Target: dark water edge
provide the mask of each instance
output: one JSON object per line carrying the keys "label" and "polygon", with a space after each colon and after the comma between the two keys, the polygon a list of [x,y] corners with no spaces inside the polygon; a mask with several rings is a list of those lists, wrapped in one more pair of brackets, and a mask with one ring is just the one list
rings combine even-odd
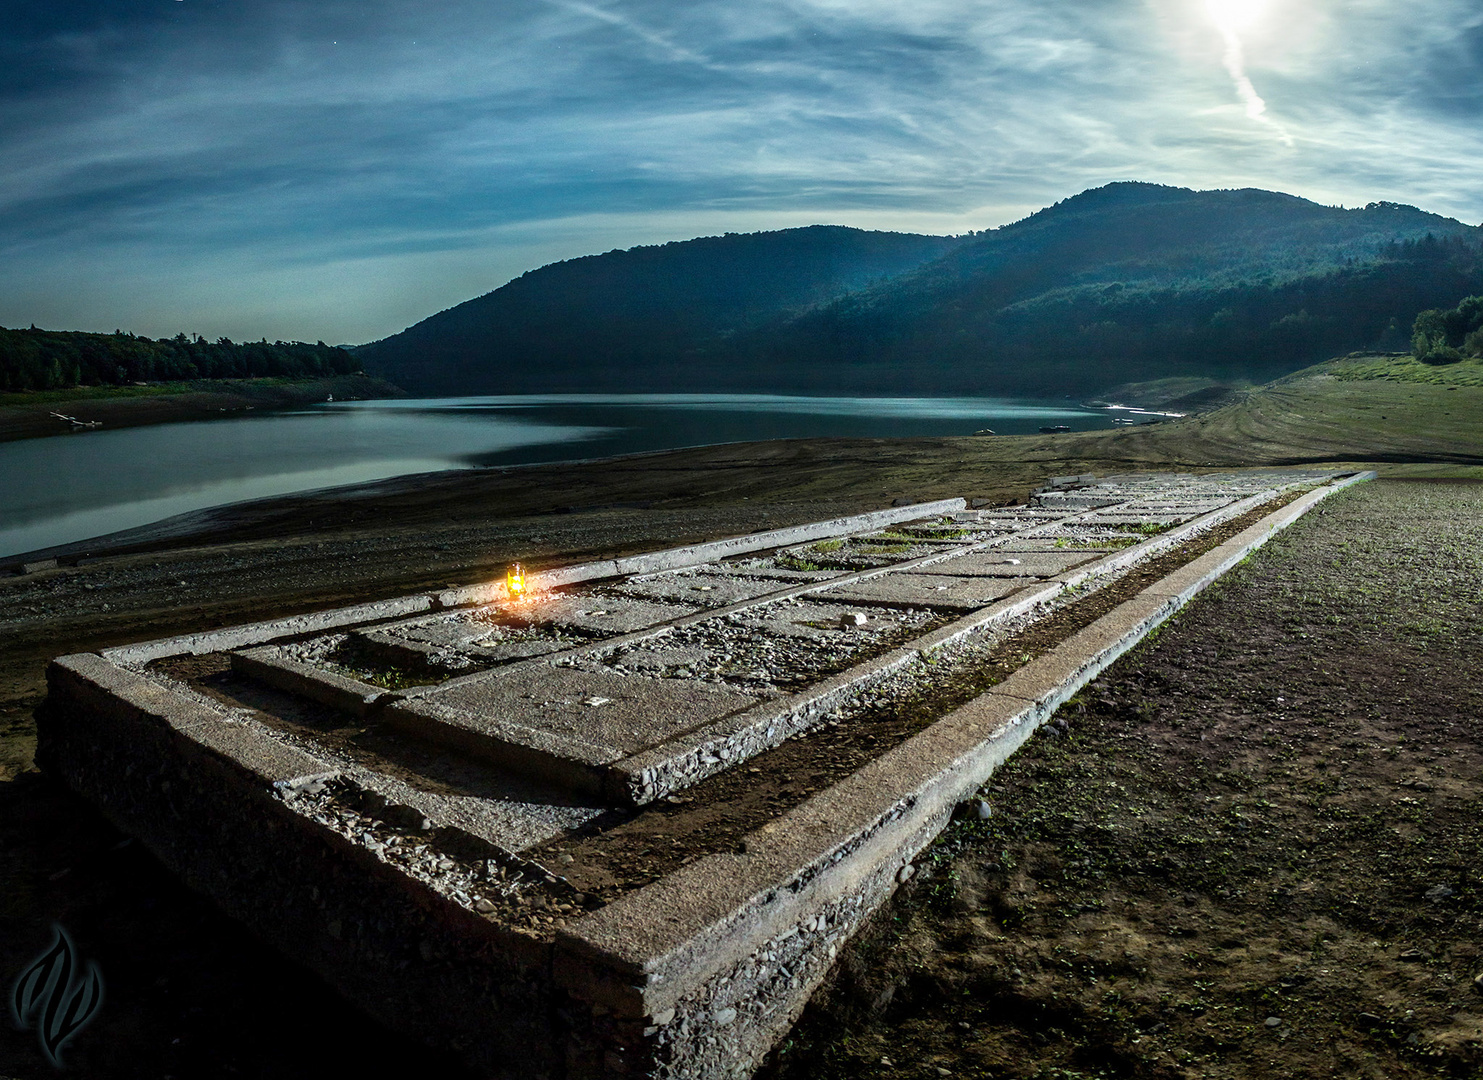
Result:
{"label": "dark water edge", "polygon": [[0,558],[88,539],[231,503],[442,470],[569,461],[716,444],[797,438],[903,438],[969,435],[986,428],[1005,435],[1033,433],[1048,425],[1080,430],[1111,427],[1119,415],[1066,402],[978,398],[812,398],[778,395],[647,395],[560,395],[328,402],[305,408],[212,421],[84,431],[68,437],[0,443]]}

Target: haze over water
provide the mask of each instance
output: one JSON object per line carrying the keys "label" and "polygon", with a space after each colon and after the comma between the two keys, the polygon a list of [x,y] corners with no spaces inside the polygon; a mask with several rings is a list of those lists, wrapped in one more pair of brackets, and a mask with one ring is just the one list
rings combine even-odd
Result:
{"label": "haze over water", "polygon": [[987,398],[819,398],[766,395],[647,395],[483,397],[330,403],[301,410],[198,422],[98,431],[0,444],[0,557],[61,545],[161,521],[175,515],[238,502],[423,472],[578,459],[728,442],[804,437],[903,437],[967,435],[987,426],[1002,434],[1032,433],[1045,425],[1066,425],[1078,430],[1112,426],[1112,415],[1057,403]]}

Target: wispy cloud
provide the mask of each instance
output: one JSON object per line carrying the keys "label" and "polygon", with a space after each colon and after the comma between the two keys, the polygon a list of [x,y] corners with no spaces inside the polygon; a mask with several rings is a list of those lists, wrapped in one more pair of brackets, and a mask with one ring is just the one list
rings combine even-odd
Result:
{"label": "wispy cloud", "polygon": [[1221,31],[1204,0],[1068,0],[1064,3],[860,0],[511,0],[497,4],[450,0],[435,11],[400,0],[183,0],[134,6],[81,0],[20,10],[0,33],[0,322],[366,341],[493,286],[541,261],[629,244],[814,221],[949,231],[999,224],[1089,186],[1129,177],[1198,187],[1265,186],[1336,203],[1396,198],[1475,221],[1483,216],[1483,14],[1468,0],[1300,0],[1271,6],[1258,24]]}

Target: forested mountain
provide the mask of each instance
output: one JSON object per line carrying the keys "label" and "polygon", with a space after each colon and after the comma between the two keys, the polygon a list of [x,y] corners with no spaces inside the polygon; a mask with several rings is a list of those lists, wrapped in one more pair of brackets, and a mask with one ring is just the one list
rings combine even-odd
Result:
{"label": "forested mountain", "polygon": [[1347,210],[1261,190],[1206,191],[1121,182],[1080,194],[1013,224],[959,240],[820,227],[674,243],[556,263],[355,352],[368,368],[420,393],[484,393],[501,391],[715,389],[838,392],[1090,393],[1115,384],[1182,374],[1265,379],[1354,348],[1407,349],[1416,313],[1483,291],[1483,230],[1403,205],[1385,202]]}
{"label": "forested mountain", "polygon": [[31,329],[0,329],[0,391],[59,389],[82,385],[124,385],[136,382],[275,376],[301,378],[346,374],[359,370],[360,364],[344,348],[290,341],[234,343],[225,337],[213,342],[180,334],[173,338],[152,339],[121,332],[109,334]]}
{"label": "forested mountain", "polygon": [[849,383],[1023,392],[1088,392],[1116,383],[1187,374],[1266,379],[1355,348],[1407,348],[1415,314],[1426,307],[1448,306],[1483,283],[1483,231],[1414,208],[1385,202],[1347,211],[1276,193],[1252,190],[1200,192],[1129,182],[1090,191],[972,241],[886,287],[865,290],[728,344],[734,357],[754,368],[775,368],[806,356],[816,374],[833,371]]}
{"label": "forested mountain", "polygon": [[555,263],[527,273],[492,292],[439,313],[390,338],[356,349],[358,359],[391,380],[420,393],[485,393],[505,390],[614,388],[664,389],[702,350],[731,332],[813,307],[921,265],[954,247],[955,239],[827,226],[813,226],[776,232],[725,235],[630,249]]}

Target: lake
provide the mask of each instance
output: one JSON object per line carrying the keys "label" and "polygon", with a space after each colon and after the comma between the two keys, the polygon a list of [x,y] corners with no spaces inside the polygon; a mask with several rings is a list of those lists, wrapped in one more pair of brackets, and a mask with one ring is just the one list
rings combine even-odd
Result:
{"label": "lake", "polygon": [[1075,430],[1111,427],[1115,414],[1062,403],[991,398],[840,398],[742,394],[505,396],[326,403],[302,409],[196,422],[86,432],[0,444],[0,558],[158,522],[174,515],[242,501],[437,470],[569,460],[728,442],[807,437],[900,437],[965,435],[988,426],[1001,434],[1033,433],[1042,426],[1065,425]]}

